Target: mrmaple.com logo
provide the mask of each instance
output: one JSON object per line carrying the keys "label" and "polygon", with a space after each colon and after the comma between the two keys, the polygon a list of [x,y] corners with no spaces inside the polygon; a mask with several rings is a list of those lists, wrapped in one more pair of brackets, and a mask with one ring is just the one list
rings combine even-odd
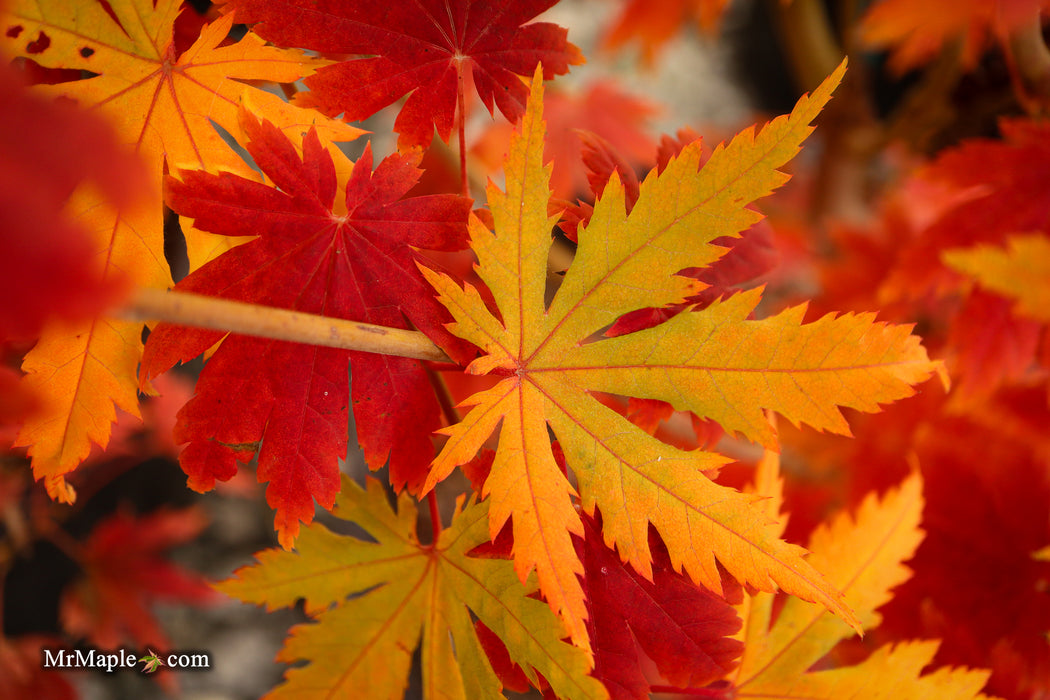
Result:
{"label": "mrmaple.com logo", "polygon": [[93,648],[81,649],[44,649],[42,651],[42,664],[45,669],[95,669],[110,673],[119,669],[134,669],[141,663],[143,673],[152,673],[163,667],[179,670],[205,670],[211,668],[210,654],[202,652],[174,652],[160,655],[149,648],[145,654],[137,654],[131,650],[121,649],[110,651],[102,651]]}

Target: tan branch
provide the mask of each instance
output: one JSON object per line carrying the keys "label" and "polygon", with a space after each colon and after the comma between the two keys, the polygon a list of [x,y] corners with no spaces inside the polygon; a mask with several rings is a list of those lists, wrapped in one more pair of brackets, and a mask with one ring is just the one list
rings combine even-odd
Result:
{"label": "tan branch", "polygon": [[176,324],[328,347],[399,356],[445,363],[451,362],[447,355],[422,333],[346,320],[180,292],[143,288],[136,291],[118,315],[124,319],[138,321],[165,321]]}
{"label": "tan branch", "polygon": [[1041,17],[1037,11],[1032,20],[1021,27],[1011,34],[1006,45],[1008,64],[1011,70],[1011,76],[1018,99],[1030,114],[1037,115],[1050,111],[1050,51],[1043,37]]}
{"label": "tan branch", "polygon": [[820,0],[795,0],[789,4],[779,0],[768,0],[774,15],[786,56],[799,87],[808,91],[815,89],[841,63],[844,53],[837,39],[826,10]]}

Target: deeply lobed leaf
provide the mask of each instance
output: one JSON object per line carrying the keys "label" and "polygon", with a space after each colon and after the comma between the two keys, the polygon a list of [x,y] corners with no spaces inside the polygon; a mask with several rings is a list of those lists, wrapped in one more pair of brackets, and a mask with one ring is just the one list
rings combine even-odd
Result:
{"label": "deeply lobed leaf", "polygon": [[[740,627],[740,621],[729,602],[674,572],[658,540],[655,545],[652,581],[647,580],[625,563],[602,542],[600,521],[583,515],[585,538],[575,541],[584,565],[590,630],[595,652],[595,676],[602,680],[614,700],[647,700],[651,687],[644,673],[638,646],[657,668],[661,676],[679,687],[698,687],[720,678],[733,668],[743,645],[730,637]],[[743,594],[737,586],[732,593],[737,599]]]}
{"label": "deeply lobed leaf", "polygon": [[[162,208],[159,201],[164,168],[194,167],[256,175],[225,142],[213,124],[237,135],[239,105],[246,100],[264,109],[279,127],[296,136],[315,122],[328,139],[352,140],[361,131],[284,102],[279,97],[239,81],[250,80],[293,82],[328,62],[269,46],[251,33],[229,46],[222,46],[233,24],[227,17],[204,27],[198,40],[178,56],[172,28],[183,4],[178,0],[114,0],[104,3],[91,0],[51,3],[27,0],[11,3],[0,16],[0,47],[50,68],[63,68],[91,74],[91,78],[34,88],[41,93],[72,100],[104,116],[116,130],[119,142],[132,147],[150,166],[145,185],[157,200],[141,212],[117,212],[95,193],[78,192],[67,209],[90,232],[103,277],[108,280],[119,278],[140,286],[163,288],[172,285],[164,254]],[[142,351],[140,323],[106,320],[73,325],[54,324],[45,329],[37,346],[26,356],[23,366],[30,387],[48,398],[44,409],[26,421],[16,441],[28,447],[36,476],[45,478],[51,496],[71,501],[74,495],[62,477],[89,455],[92,443],[106,447],[117,407],[138,417],[138,396],[134,370]],[[214,242],[187,231],[190,261],[196,267],[214,252]]]}
{"label": "deeply lobed leaf", "polygon": [[[451,250],[465,246],[465,220],[471,201],[451,194],[404,198],[419,177],[418,153],[389,156],[373,172],[370,148],[352,167],[342,157],[338,168],[314,129],[302,141],[302,155],[274,124],[258,122],[245,112],[242,127],[251,139],[246,148],[275,185],[266,185],[235,175],[185,171],[168,181],[168,202],[178,213],[194,218],[197,227],[226,237],[255,232],[259,237],[229,251],[179,282],[179,290],[400,328],[413,326],[431,333],[456,357],[464,358],[465,346],[440,327],[449,316],[428,292],[416,268],[422,249]],[[301,521],[312,521],[315,501],[328,508],[338,490],[338,458],[346,454],[348,410],[352,400],[359,438],[367,463],[376,470],[388,462],[394,487],[418,490],[433,452],[429,433],[440,426],[439,407],[425,372],[416,360],[232,335],[224,339],[201,374],[196,395],[180,413],[175,439],[189,444],[180,459],[194,489],[206,490],[234,475],[237,465],[259,452],[258,480],[269,481],[267,500],[277,510],[276,525],[283,545],[291,546]],[[222,332],[183,328],[162,323],[152,333],[142,363],[142,380],[199,355],[223,338]],[[337,203],[341,168],[344,194]],[[353,372],[352,393],[348,380],[348,364]]]}
{"label": "deeply lobed leaf", "polygon": [[[943,669],[922,676],[937,650],[938,642],[930,641],[881,646],[861,664],[816,672],[809,670],[841,640],[850,635],[849,627],[825,611],[795,599],[787,600],[771,628],[772,594],[760,593],[750,603],[743,640],[747,646],[740,666],[733,676],[733,697],[833,699],[851,697],[933,697],[976,698],[988,677],[985,671],[965,669]],[[826,574],[829,580],[842,590],[865,630],[877,625],[881,617],[875,610],[889,600],[891,590],[912,575],[901,563],[912,556],[924,536],[919,527],[923,504],[921,480],[917,472],[879,501],[872,494],[863,503],[853,519],[846,513],[815,532],[810,542],[811,562]],[[774,501],[780,488],[773,486]]]}
{"label": "deeply lobed leaf", "polygon": [[278,44],[334,54],[358,54],[370,57],[350,59],[323,69],[305,81],[310,90],[300,101],[333,116],[342,113],[347,120],[363,120],[408,94],[395,122],[401,148],[430,145],[434,129],[447,142],[468,86],[472,83],[491,114],[496,106],[512,122],[523,114],[527,91],[518,76],[527,76],[542,62],[546,79],[566,73],[570,65],[584,62],[579,50],[566,40],[566,30],[547,22],[525,23],[553,5],[557,0],[507,0],[480,2],[473,0],[419,0],[410,4],[363,3],[346,0],[307,1],[303,0],[228,0],[239,22],[254,23],[259,35]]}
{"label": "deeply lobed leaf", "polygon": [[498,696],[501,686],[475,635],[472,615],[497,634],[515,661],[535,680],[539,672],[560,698],[607,698],[603,685],[586,675],[591,665],[586,653],[560,640],[563,628],[544,603],[531,598],[507,561],[469,557],[471,549],[487,541],[487,504],[472,503],[456,511],[451,526],[442,532],[434,546],[422,545],[415,536],[416,511],[409,496],[402,494],[393,510],[380,483],[369,478],[367,491],[345,477],[333,513],[362,527],[375,542],[338,535],[316,524],[302,530],[295,553],[273,550],[261,552],[255,565],[238,570],[233,578],[218,585],[219,589],[242,600],[274,608],[291,606],[301,597],[316,622],[295,627],[279,658],[286,661],[310,660],[309,666],[288,670],[285,683],[267,697],[304,699],[354,696],[366,687],[372,697],[402,698],[413,653],[422,644],[423,698],[477,698]]}
{"label": "deeply lobed leaf", "polygon": [[780,410],[790,419],[841,432],[848,430],[836,406],[877,410],[878,404],[911,394],[910,385],[927,378],[937,367],[906,328],[875,324],[871,316],[831,318],[803,326],[801,307],[764,321],[746,321],[759,293],[742,294],[701,311],[681,314],[659,327],[610,339],[592,337],[630,310],[678,302],[697,289],[695,283],[674,273],[715,261],[724,250],[709,244],[719,236],[736,235],[759,217],[746,206],[787,179],[777,169],[795,154],[844,71],[844,65],[811,96],[802,98],[791,116],[778,118],[758,133],[748,130],[717,150],[699,172],[700,146],[690,146],[659,175],[649,175],[629,216],[625,213],[622,189],[614,176],[581,236],[577,256],[548,309],[543,304],[550,221],[547,211],[549,169],[543,165],[542,87],[537,77],[520,135],[513,141],[506,167],[506,193],[489,187],[495,233],[472,221],[471,242],[479,260],[478,273],[491,290],[503,321],[488,311],[479,292],[435,273],[425,273],[457,321],[449,328],[486,352],[468,370],[506,376],[498,385],[465,401],[474,407],[460,423],[444,431],[450,436],[425,485],[429,488],[472,457],[497,426],[502,426],[493,469],[483,494],[492,497],[490,532],[494,535],[513,514],[515,564],[522,579],[535,567],[547,602],[567,621],[574,643],[586,646],[585,610],[569,533],[580,533],[579,518],[572,506],[573,490],[552,459],[547,426],[552,428],[577,479],[583,509],[603,511],[605,540],[642,574],[649,576],[648,525],[653,524],[666,542],[673,566],[716,591],[720,590],[719,562],[741,582],[767,591],[777,587],[822,604],[856,624],[842,598],[802,557],[802,549],[780,541],[751,498],[710,482],[702,473],[725,461],[715,454],[682,452],[657,441],[588,395],[595,390],[664,400],[771,445],[775,440],[762,419],[762,409]]}

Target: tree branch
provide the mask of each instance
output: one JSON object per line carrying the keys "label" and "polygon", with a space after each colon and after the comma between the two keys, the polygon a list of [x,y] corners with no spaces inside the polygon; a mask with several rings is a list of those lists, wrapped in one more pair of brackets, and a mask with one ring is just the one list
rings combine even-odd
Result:
{"label": "tree branch", "polygon": [[135,321],[164,321],[177,324],[328,347],[399,356],[444,363],[452,363],[447,355],[428,338],[423,333],[233,301],[195,294],[146,288],[141,288],[134,293],[129,301],[115,314],[124,319]]}
{"label": "tree branch", "polygon": [[818,0],[796,0],[789,5],[781,0],[768,0],[774,16],[782,44],[798,87],[808,91],[815,89],[838,66],[844,55],[836,37],[824,5]]}
{"label": "tree branch", "polygon": [[1036,12],[1032,20],[1011,34],[1005,47],[1007,62],[1010,69],[1011,77],[1018,100],[1030,115],[1037,116],[1050,110],[1050,51],[1043,37],[1040,13]]}

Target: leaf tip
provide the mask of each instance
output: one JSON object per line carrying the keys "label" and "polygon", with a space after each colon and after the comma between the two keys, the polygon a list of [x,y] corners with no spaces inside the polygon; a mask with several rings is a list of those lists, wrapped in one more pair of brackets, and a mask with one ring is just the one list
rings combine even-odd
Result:
{"label": "leaf tip", "polygon": [[77,494],[73,486],[68,483],[62,475],[49,475],[44,478],[46,491],[52,500],[62,504],[71,505],[75,503]]}
{"label": "leaf tip", "polygon": [[951,380],[945,363],[941,360],[937,360],[933,362],[933,369],[940,381],[943,388],[946,393],[951,389]]}

